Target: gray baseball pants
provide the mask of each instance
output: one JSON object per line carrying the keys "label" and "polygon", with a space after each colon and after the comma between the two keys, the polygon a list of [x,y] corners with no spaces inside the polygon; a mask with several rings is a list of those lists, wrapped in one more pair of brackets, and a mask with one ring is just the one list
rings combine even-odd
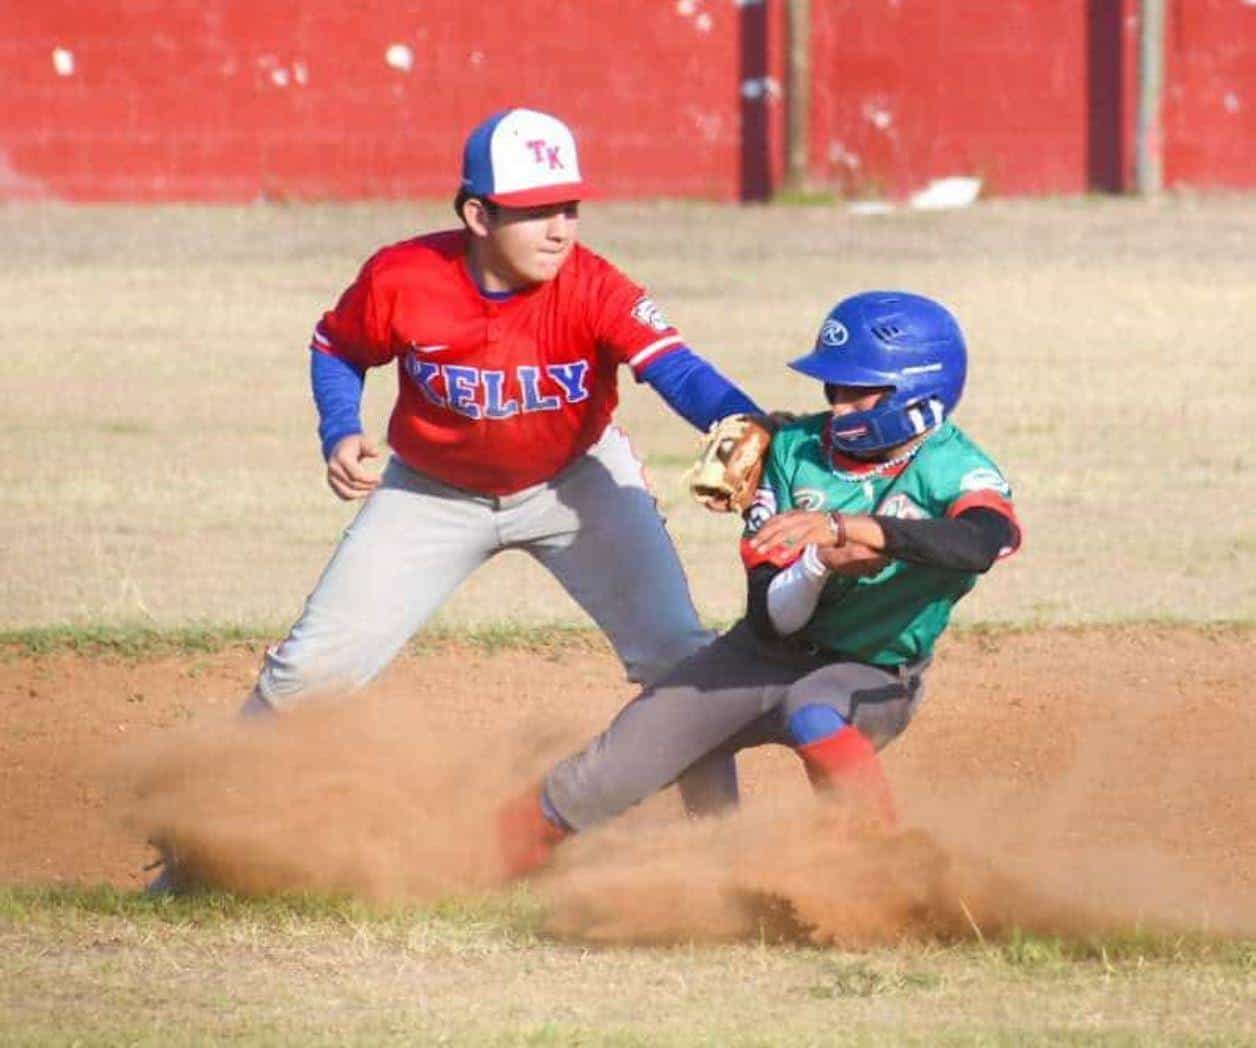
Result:
{"label": "gray baseball pants", "polygon": [[795,746],[787,727],[794,712],[809,705],[827,705],[860,730],[879,750],[906,728],[923,698],[923,675],[928,658],[892,671],[854,661],[833,661],[833,657],[783,642],[767,642],[756,638],[745,619],[713,643],[695,653],[627,705],[604,732],[581,751],[559,762],[546,777],[545,792],[550,805],[572,829],[584,830],[626,810],[693,769],[713,769],[741,749],[769,743]]}
{"label": "gray baseball pants", "polygon": [[[679,559],[645,481],[642,467],[622,430],[612,424],[589,451],[552,480],[504,497],[483,496],[446,485],[414,470],[394,457],[342,540],[286,639],[268,652],[254,693],[272,708],[287,708],[312,695],[361,687],[379,673],[467,576],[501,550],[522,549],[544,564],[610,639],[631,680],[648,684],[713,638],[698,621]],[[712,773],[713,790],[727,789],[727,771]]]}

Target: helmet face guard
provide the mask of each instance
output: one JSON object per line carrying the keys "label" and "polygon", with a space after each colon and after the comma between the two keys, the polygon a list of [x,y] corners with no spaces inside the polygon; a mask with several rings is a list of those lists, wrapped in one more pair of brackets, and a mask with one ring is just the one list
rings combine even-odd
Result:
{"label": "helmet face guard", "polygon": [[871,409],[834,416],[829,429],[834,448],[853,455],[874,453],[899,445],[936,427],[953,412],[960,399],[966,376],[966,346],[959,325],[946,309],[931,299],[903,292],[866,292],[841,301],[825,318],[811,353],[789,363],[791,368],[830,385],[888,389],[886,395]]}
{"label": "helmet face guard", "polygon": [[829,421],[829,434],[833,446],[854,455],[879,451],[899,445],[940,425],[947,415],[941,400],[934,398],[902,406],[891,395],[872,409],[835,416]]}

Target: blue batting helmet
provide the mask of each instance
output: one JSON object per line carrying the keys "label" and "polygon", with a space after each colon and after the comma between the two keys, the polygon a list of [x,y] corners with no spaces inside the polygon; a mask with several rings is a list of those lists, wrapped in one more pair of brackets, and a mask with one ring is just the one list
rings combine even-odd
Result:
{"label": "blue batting helmet", "polygon": [[839,302],[825,318],[811,353],[789,363],[791,368],[830,385],[876,388],[888,387],[890,391],[874,408],[835,417],[829,427],[834,447],[851,454],[875,452],[898,445],[940,424],[958,406],[966,376],[966,345],[958,323],[948,310],[929,298],[904,292],[873,291],[855,295]]}

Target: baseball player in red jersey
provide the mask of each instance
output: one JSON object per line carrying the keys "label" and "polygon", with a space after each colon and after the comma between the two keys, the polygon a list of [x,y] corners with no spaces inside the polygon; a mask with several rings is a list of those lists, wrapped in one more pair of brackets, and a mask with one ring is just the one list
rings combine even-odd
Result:
{"label": "baseball player in red jersey", "polygon": [[[625,365],[687,420],[702,429],[728,414],[759,411],[752,401],[688,348],[645,292],[607,261],[578,243],[579,202],[586,192],[571,131],[552,115],[517,108],[491,116],[468,136],[455,208],[464,227],[412,238],[378,250],[315,329],[311,351],[311,379],[329,485],[342,500],[365,500],[286,639],[269,651],[244,713],[292,707],[309,695],[358,688],[376,675],[470,573],[502,549],[523,549],[547,568],[608,636],[632,680],[647,684],[712,639],[698,621],[677,555],[625,434],[612,424],[618,369]],[[359,408],[366,370],[395,362],[399,390],[388,431],[393,454],[379,477],[368,463],[379,454],[360,423]],[[730,761],[695,770],[682,788],[690,805],[724,804],[737,785]]]}

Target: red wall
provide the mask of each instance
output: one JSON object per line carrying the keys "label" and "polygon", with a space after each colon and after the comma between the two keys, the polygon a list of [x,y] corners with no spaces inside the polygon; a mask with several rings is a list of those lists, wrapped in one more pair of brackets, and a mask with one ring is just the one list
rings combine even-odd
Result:
{"label": "red wall", "polygon": [[[6,71],[0,103],[0,194],[78,199],[248,199],[263,196],[329,197],[453,195],[461,141],[471,126],[498,108],[521,104],[554,110],[571,123],[583,145],[582,165],[610,195],[688,195],[727,198],[739,193],[739,8],[726,0],[631,4],[560,0],[513,0],[507,17],[489,15],[492,6],[460,0],[366,0],[360,3],[284,0],[46,0],[0,4],[0,59]],[[385,55],[394,44],[408,48],[414,61],[408,70],[388,65]],[[73,73],[59,76],[52,58],[57,47],[73,54]]]}
{"label": "red wall", "polygon": [[932,177],[979,174],[994,193],[1077,192],[1086,188],[1086,10],[1082,2],[956,0],[933,3],[887,0],[836,0],[815,5],[812,53],[814,80],[810,149],[813,176],[860,195],[902,195],[919,188]]}
{"label": "red wall", "polygon": [[[574,125],[587,174],[609,196],[765,197],[779,183],[783,162],[784,0],[517,0],[494,15],[492,5],[461,0],[364,0],[352,6],[336,0],[0,0],[0,199],[136,200],[444,196],[454,189],[461,140],[473,124],[499,107],[521,104],[553,110]],[[812,179],[851,194],[903,196],[944,175],[980,175],[995,194],[1076,192],[1130,185],[1138,0],[812,0],[812,99],[809,146]],[[1164,137],[1165,179],[1171,185],[1256,186],[1256,4],[1249,0],[1170,0]]]}
{"label": "red wall", "polygon": [[1256,4],[1250,0],[1170,0],[1166,48],[1166,86],[1164,116],[1164,176],[1167,186],[1256,186]]}

